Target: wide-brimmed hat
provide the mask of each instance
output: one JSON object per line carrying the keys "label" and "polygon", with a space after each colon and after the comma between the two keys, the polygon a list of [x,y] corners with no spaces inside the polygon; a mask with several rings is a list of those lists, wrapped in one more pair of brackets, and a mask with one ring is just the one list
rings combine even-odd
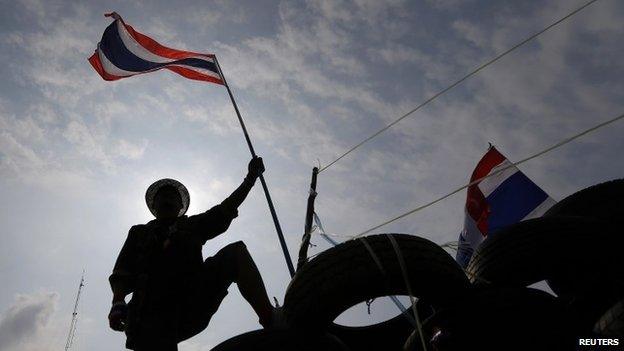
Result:
{"label": "wide-brimmed hat", "polygon": [[190,202],[190,196],[188,191],[186,187],[181,183],[177,180],[168,178],[164,178],[157,181],[150,185],[147,190],[145,196],[146,203],[151,213],[156,216],[154,205],[154,198],[156,194],[161,188],[166,186],[170,186],[177,190],[179,194],[182,201],[182,207],[179,211],[178,216],[184,215],[188,209]]}

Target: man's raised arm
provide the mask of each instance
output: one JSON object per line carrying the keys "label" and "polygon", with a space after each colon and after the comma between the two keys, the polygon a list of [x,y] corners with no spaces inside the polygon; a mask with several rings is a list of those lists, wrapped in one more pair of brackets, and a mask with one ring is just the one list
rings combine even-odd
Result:
{"label": "man's raised arm", "polygon": [[252,188],[256,180],[264,171],[263,160],[259,157],[255,157],[248,163],[248,172],[241,185],[229,196],[218,205],[215,206],[203,213],[189,217],[189,223],[192,227],[192,230],[198,233],[201,237],[203,242],[213,238],[226,231],[234,218],[238,216],[238,208],[245,199]]}
{"label": "man's raised arm", "polygon": [[242,203],[255,183],[256,179],[265,171],[263,163],[262,158],[258,157],[254,157],[248,164],[248,172],[242,183],[229,197],[222,201],[221,206],[225,207],[226,211],[230,210],[234,210],[238,208]]}

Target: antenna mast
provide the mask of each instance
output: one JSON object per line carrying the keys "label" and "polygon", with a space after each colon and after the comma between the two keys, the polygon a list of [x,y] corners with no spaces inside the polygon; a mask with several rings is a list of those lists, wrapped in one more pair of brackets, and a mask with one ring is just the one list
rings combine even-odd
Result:
{"label": "antenna mast", "polygon": [[68,335],[65,348],[65,351],[68,351],[72,345],[75,333],[78,314],[78,306],[81,293],[82,289],[84,285],[84,269],[82,275],[80,282],[75,302],[74,309],[72,314],[72,318]]}

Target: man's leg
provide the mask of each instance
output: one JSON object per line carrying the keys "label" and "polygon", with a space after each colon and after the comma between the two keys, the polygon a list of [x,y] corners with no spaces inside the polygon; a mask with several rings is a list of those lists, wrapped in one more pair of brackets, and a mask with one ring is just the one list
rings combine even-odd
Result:
{"label": "man's leg", "polygon": [[241,295],[247,300],[258,316],[260,324],[266,327],[271,324],[272,320],[273,307],[270,302],[261,276],[256,265],[242,240],[224,247],[230,251],[232,255],[229,257],[233,260],[235,275],[234,280],[237,284]]}
{"label": "man's leg", "polygon": [[239,241],[228,245],[219,250],[215,255],[207,258],[204,262],[202,277],[197,277],[199,285],[190,289],[182,294],[182,298],[177,330],[178,342],[191,338],[205,329],[224,298],[230,285],[236,283],[242,296],[247,300],[258,316],[260,324],[266,327],[272,325],[273,307],[270,303],[260,274],[244,243]]}

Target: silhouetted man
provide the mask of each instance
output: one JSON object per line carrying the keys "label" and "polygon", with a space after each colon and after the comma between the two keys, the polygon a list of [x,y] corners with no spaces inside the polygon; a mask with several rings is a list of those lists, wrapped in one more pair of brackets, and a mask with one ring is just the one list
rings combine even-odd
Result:
{"label": "silhouetted man", "polygon": [[[119,331],[125,331],[127,336],[126,347],[135,350],[177,350],[177,343],[195,335],[204,329],[226,295],[229,285],[235,282],[244,298],[248,301],[258,316],[260,324],[267,328],[276,321],[276,311],[270,303],[260,274],[244,243],[239,241],[224,247],[213,256],[203,260],[201,249],[205,242],[226,231],[232,221],[238,214],[237,208],[244,200],[264,168],[261,158],[256,157],[249,162],[247,175],[242,183],[227,199],[203,213],[188,217],[184,215],[189,205],[189,194],[185,186],[173,179],[162,179],[152,184],[146,192],[147,206],[156,218],[148,223],[131,227],[127,238],[120,252],[109,280],[113,291],[113,304],[109,316],[110,328]],[[129,303],[125,304],[125,296],[133,294]]]}

